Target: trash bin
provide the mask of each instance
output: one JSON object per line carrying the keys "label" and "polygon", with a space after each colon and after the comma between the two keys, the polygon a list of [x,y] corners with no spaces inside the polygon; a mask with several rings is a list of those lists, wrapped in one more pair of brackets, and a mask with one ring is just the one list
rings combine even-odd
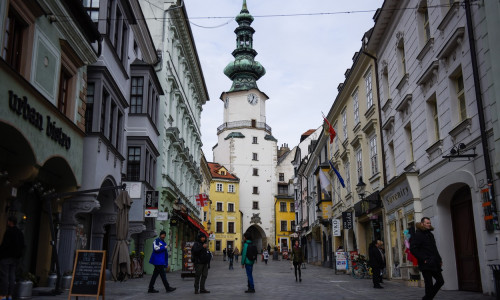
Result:
{"label": "trash bin", "polygon": [[493,273],[495,282],[495,287],[496,299],[500,299],[500,265],[496,264],[497,265],[487,265],[492,269]]}

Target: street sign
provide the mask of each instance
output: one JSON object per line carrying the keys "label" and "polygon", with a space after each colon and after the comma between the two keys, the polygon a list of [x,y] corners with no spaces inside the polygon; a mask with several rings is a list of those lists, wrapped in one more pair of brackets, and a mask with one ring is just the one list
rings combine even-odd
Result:
{"label": "street sign", "polygon": [[158,212],[158,215],[157,220],[160,221],[164,221],[168,220],[168,212]]}
{"label": "street sign", "polygon": [[342,213],[343,225],[343,229],[352,229],[353,227],[353,219],[352,212],[344,212]]}
{"label": "street sign", "polygon": [[339,219],[333,219],[332,222],[332,226],[333,236],[341,236],[341,224]]}

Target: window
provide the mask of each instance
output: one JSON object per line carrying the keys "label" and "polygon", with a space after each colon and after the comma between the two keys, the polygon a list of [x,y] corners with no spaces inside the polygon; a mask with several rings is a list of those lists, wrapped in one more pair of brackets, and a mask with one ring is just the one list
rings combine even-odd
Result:
{"label": "window", "polygon": [[106,16],[106,33],[109,37],[111,30],[111,24],[112,16],[111,12],[113,3],[115,0],[109,0],[107,1]]}
{"label": "window", "polygon": [[258,176],[259,175],[258,170],[258,168],[253,168],[253,176]]}
{"label": "window", "polygon": [[83,0],[82,3],[82,4],[87,12],[87,13],[91,18],[93,22],[97,25],[99,17],[99,0]]}
{"label": "window", "polygon": [[259,194],[259,190],[257,186],[254,186],[253,189],[253,194]]}
{"label": "window", "polygon": [[253,161],[257,161],[258,160],[258,156],[257,153],[252,153],[252,159]]}
{"label": "window", "polygon": [[88,83],[87,88],[86,106],[85,117],[85,127],[86,133],[88,133],[92,132],[93,120],[93,114],[95,91],[95,84],[93,83]]}
{"label": "window", "polygon": [[367,109],[369,109],[373,104],[372,82],[372,77],[371,72],[370,70],[365,77],[366,94],[367,100]]}
{"label": "window", "polygon": [[257,210],[259,209],[259,206],[258,201],[253,201],[252,205],[252,209]]}
{"label": "window", "polygon": [[288,193],[288,185],[279,184],[278,187],[278,194],[283,195],[287,195]]}
{"label": "window", "polygon": [[128,150],[127,171],[127,180],[132,181],[139,181],[140,179],[140,170],[141,152],[141,148],[139,147],[129,147]]}
{"label": "window", "polygon": [[216,240],[215,243],[215,250],[217,251],[221,251],[221,242],[220,240]]}
{"label": "window", "polygon": [[439,118],[437,104],[436,98],[434,93],[431,99],[427,101],[428,112],[429,120],[431,120],[431,122],[427,123],[430,125],[429,132],[431,136],[430,137],[430,141],[433,142],[437,141],[440,139],[439,126]]}
{"label": "window", "polygon": [[143,94],[144,78],[142,77],[132,77],[131,84],[131,94],[130,109],[130,113],[142,113],[143,99]]}
{"label": "window", "polygon": [[121,111],[118,111],[117,130],[116,138],[115,142],[115,146],[118,150],[121,141],[121,137],[123,130],[123,115]]}
{"label": "window", "polygon": [[281,231],[288,231],[287,226],[287,221],[281,221]]}
{"label": "window", "polygon": [[[335,138],[335,151],[336,153],[339,149],[339,139],[337,138]],[[337,123],[336,121],[335,124],[333,126],[336,133],[338,132],[338,128]]]}
{"label": "window", "polygon": [[345,183],[347,192],[349,193],[351,192],[350,177],[350,165],[349,161],[347,161],[344,163],[345,179]]}
{"label": "window", "polygon": [[114,144],[113,141],[113,129],[115,124],[114,123],[114,116],[116,109],[116,105],[112,100],[111,102],[111,106],[109,122],[108,138],[111,143]]}
{"label": "window", "polygon": [[258,142],[258,138],[254,136],[253,139],[252,143],[255,144],[259,143]]}
{"label": "window", "polygon": [[102,102],[101,108],[100,127],[100,131],[104,136],[105,130],[106,112],[108,98],[110,97],[109,93],[103,88],[101,103]]}
{"label": "window", "polygon": [[377,151],[377,141],[376,136],[372,136],[369,141],[370,147],[370,154],[371,168],[372,176],[378,173]]}
{"label": "window", "polygon": [[403,39],[402,38],[399,42],[398,47],[398,52],[400,64],[400,68],[401,76],[405,76],[407,72],[406,65],[405,48]]}
{"label": "window", "polygon": [[122,15],[118,7],[116,7],[115,23],[114,28],[113,47],[114,45],[115,49],[118,49],[119,45],[120,30],[121,18],[122,20]]}
{"label": "window", "polygon": [[226,211],[230,212],[234,212],[234,203],[228,203],[228,210]]}
{"label": "window", "polygon": [[391,176],[387,178],[391,178],[396,176],[396,169],[395,154],[394,145],[392,141],[390,144],[389,142],[389,147],[390,163],[389,167],[390,173]]}
{"label": "window", "polygon": [[122,21],[121,34],[120,49],[119,56],[123,63],[126,63],[127,57],[126,53],[127,47],[127,38],[128,28],[127,28],[125,20]]}
{"label": "window", "polygon": [[342,113],[342,122],[343,130],[344,140],[347,140],[348,136],[347,129],[347,113],[345,107]]}
{"label": "window", "polygon": [[223,203],[221,202],[217,202],[216,205],[216,211],[221,211],[219,212],[223,211]]}
{"label": "window", "polygon": [[390,94],[389,81],[388,74],[388,70],[387,66],[383,69],[382,76],[382,82],[385,94],[385,98],[386,100],[391,98]]}
{"label": "window", "polygon": [[2,56],[9,65],[17,71],[21,73],[21,66],[24,54],[23,47],[23,36],[26,28],[28,27],[24,21],[19,17],[17,13],[10,9],[8,15],[5,25],[4,40],[2,52]]}
{"label": "window", "polygon": [[207,213],[205,210],[203,213],[203,221],[207,221]]}
{"label": "window", "polygon": [[362,151],[360,147],[356,152],[356,160],[357,178],[358,178],[362,177],[363,173],[362,172],[362,164],[363,166],[362,159]]}
{"label": "window", "polygon": [[420,6],[418,10],[418,12],[420,15],[420,20],[422,36],[422,41],[423,39],[424,44],[427,43],[430,38],[430,32],[429,17],[428,13],[427,0],[423,0],[422,2],[421,0]]}
{"label": "window", "polygon": [[290,221],[291,227],[290,225],[290,230],[293,231],[295,231],[296,227],[295,222],[295,220],[291,220],[293,221]]}
{"label": "window", "polygon": [[463,76],[461,72],[456,78],[455,80],[456,88],[456,93],[458,101],[459,115],[459,122],[463,121],[467,118],[466,105],[464,90],[464,85]]}
{"label": "window", "polygon": [[359,115],[359,106],[358,97],[358,93],[357,91],[352,95],[353,99],[353,103],[354,119],[354,124],[358,124],[360,122]]}
{"label": "window", "polygon": [[289,202],[290,212],[295,212],[295,204],[296,203],[292,202],[290,204]]}
{"label": "window", "polygon": [[234,184],[228,184],[228,191],[229,193],[233,193],[235,192],[235,188]]}
{"label": "window", "polygon": [[223,184],[221,183],[216,183],[216,191],[219,192],[223,192]]}
{"label": "window", "polygon": [[223,222],[218,222],[220,221],[216,222],[216,233],[223,233]]}
{"label": "window", "polygon": [[287,207],[286,202],[280,202],[280,212],[287,212]]}
{"label": "window", "polygon": [[235,233],[234,222],[228,222],[228,233]]}
{"label": "window", "polygon": [[62,66],[61,71],[59,85],[59,89],[58,102],[57,106],[60,112],[61,112],[66,115],[68,112],[70,83],[72,78],[71,74],[64,68]]}
{"label": "window", "polygon": [[407,141],[407,159],[408,164],[414,161],[413,149],[412,132],[411,126],[409,123],[405,128],[406,137]]}
{"label": "window", "polygon": [[285,181],[284,177],[284,173],[279,173],[279,181],[283,181],[281,182]]}

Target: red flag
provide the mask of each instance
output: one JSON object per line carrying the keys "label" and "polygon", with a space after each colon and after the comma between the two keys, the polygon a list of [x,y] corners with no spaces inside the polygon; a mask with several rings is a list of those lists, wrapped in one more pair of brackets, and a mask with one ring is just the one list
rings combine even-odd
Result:
{"label": "red flag", "polygon": [[336,135],[336,133],[333,127],[332,126],[324,116],[324,121],[327,123],[324,125],[328,125],[328,128],[325,128],[324,132],[330,136],[330,144],[334,142],[333,141]]}
{"label": "red flag", "polygon": [[198,206],[203,207],[208,204],[208,198],[206,194],[200,194],[195,196],[196,202]]}

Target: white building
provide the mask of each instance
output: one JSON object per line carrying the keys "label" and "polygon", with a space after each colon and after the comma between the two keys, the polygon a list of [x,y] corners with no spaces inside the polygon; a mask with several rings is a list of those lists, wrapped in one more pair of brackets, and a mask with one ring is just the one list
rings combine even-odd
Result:
{"label": "white building", "polygon": [[236,20],[239,26],[235,30],[237,37],[237,47],[233,52],[235,60],[226,67],[224,72],[234,83],[228,92],[223,92],[220,98],[224,103],[224,112],[223,123],[218,129],[218,144],[213,147],[214,161],[227,167],[229,171],[240,178],[240,209],[243,214],[243,232],[251,231],[258,248],[262,249],[262,245],[273,244],[274,230],[274,197],[277,186],[277,176],[276,172],[277,158],[277,141],[271,134],[271,128],[266,122],[265,104],[269,97],[257,88],[256,81],[265,74],[265,69],[253,58],[258,54],[253,48],[253,37],[254,29],[250,26],[253,20],[244,1],[242,9]]}
{"label": "white building", "polygon": [[[490,107],[495,108],[494,89],[498,90],[493,79],[490,59],[487,27],[498,22],[498,2],[488,18],[484,5],[469,5],[469,0],[463,5],[457,1],[386,1],[374,18],[376,22],[366,50],[377,56],[383,135],[383,143],[387,183],[381,194],[386,216],[385,233],[389,275],[393,278],[407,278],[412,273],[419,272],[411,268],[404,252],[403,233],[425,216],[431,219],[438,248],[443,259],[444,289],[473,291],[491,293],[494,289],[493,276],[488,265],[499,262],[498,225],[488,203],[495,202],[495,193],[487,193],[493,186],[497,192],[500,188],[498,177],[492,174],[488,156],[494,156],[493,150],[485,153],[485,146],[492,144],[493,122],[497,120],[499,114],[491,113]],[[471,9],[472,18],[468,20],[466,14],[467,7]],[[473,63],[473,57],[478,59],[478,66]]]}

